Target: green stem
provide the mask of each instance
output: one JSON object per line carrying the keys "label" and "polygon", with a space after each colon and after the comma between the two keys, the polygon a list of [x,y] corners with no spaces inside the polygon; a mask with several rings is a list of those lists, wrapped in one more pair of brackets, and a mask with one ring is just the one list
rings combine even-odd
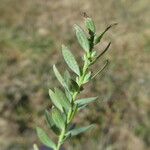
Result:
{"label": "green stem", "polygon": [[[76,113],[76,112],[75,106],[76,107],[73,102],[71,114],[73,114],[73,115],[69,121],[67,121],[66,126],[61,132],[61,133],[58,140],[57,146],[55,150],[60,150],[60,148],[63,143],[64,137],[65,139],[66,130],[68,127],[68,126],[73,119]],[[79,81],[79,86],[78,90],[73,93],[72,100],[74,102],[76,98],[80,91],[81,86],[83,85],[83,81],[87,71],[90,65],[87,65],[86,61],[84,64],[82,76],[80,76]]]}
{"label": "green stem", "polygon": [[56,150],[60,150],[60,148],[62,144],[63,139],[64,139],[65,134],[66,130],[65,132],[66,129],[64,128],[61,132],[60,136],[59,137],[58,143],[56,149]]}

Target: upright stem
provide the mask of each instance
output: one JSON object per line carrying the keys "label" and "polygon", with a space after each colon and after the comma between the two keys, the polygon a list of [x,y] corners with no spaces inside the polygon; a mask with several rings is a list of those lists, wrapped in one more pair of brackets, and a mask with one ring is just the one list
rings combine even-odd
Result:
{"label": "upright stem", "polygon": [[58,143],[56,149],[57,150],[59,150],[62,144],[63,139],[64,139],[65,134],[66,130],[65,132],[66,129],[64,128],[61,132],[60,136],[59,137]]}
{"label": "upright stem", "polygon": [[80,91],[82,84],[83,86],[83,81],[87,71],[90,65],[87,65],[86,61],[85,63],[84,61],[83,71],[82,69],[82,74],[79,78],[79,84],[78,82],[79,87],[77,91],[75,91],[72,95],[73,106],[72,105],[73,108],[72,107],[72,112],[70,113],[73,113],[74,113],[73,115],[71,120],[70,121],[66,123],[66,127],[62,130],[58,140],[57,146],[55,150],[60,150],[62,144],[65,137],[66,131],[67,128],[70,123],[74,117],[76,113],[75,111],[75,114],[74,111],[73,107],[74,108],[74,105],[75,107],[74,102],[75,100]]}

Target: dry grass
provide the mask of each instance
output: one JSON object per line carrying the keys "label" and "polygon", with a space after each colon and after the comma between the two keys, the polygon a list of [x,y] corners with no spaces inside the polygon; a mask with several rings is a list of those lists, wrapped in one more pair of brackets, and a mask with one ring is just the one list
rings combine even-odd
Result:
{"label": "dry grass", "polygon": [[[59,50],[62,43],[66,43],[72,47],[72,51],[76,54],[78,58],[81,54],[72,29],[72,24],[77,23],[83,25],[82,22],[81,12],[85,11],[94,18],[100,32],[109,24],[117,21],[119,25],[107,34],[102,45],[96,48],[100,51],[110,39],[112,43],[111,51],[105,56],[111,60],[111,64],[108,70],[103,76],[99,77],[89,86],[83,95],[99,95],[101,101],[96,104],[89,106],[89,108],[76,118],[75,122],[84,123],[93,122],[97,124],[96,129],[91,132],[78,137],[65,145],[70,150],[90,149],[99,150],[146,150],[150,145],[150,109],[149,111],[150,104],[149,100],[150,94],[150,71],[149,67],[150,61],[150,31],[149,27],[150,23],[149,14],[149,0],[122,0],[118,1],[110,0],[86,0],[78,0],[74,1],[64,0],[59,1],[53,0],[0,0],[0,92],[0,140],[1,150],[17,150],[32,149],[32,145],[37,139],[34,129],[36,123],[44,126],[43,111],[46,107],[50,107],[48,99],[47,89],[58,84],[51,71],[51,67],[54,62],[60,67],[65,67],[62,63],[62,58]],[[94,67],[99,67],[101,63]]]}

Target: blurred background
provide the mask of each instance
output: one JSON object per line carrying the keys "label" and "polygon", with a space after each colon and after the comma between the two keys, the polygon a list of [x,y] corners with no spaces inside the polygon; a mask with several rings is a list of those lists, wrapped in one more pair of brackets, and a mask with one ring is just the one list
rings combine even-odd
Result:
{"label": "blurred background", "polygon": [[[86,87],[83,96],[99,96],[99,101],[91,105],[77,116],[74,121],[80,125],[92,123],[96,123],[96,128],[90,132],[81,135],[66,143],[64,147],[68,150],[149,150],[150,144],[150,57],[150,0],[48,0],[0,0],[0,150],[32,150],[32,144],[36,143],[40,146],[38,139],[35,132],[35,126],[37,125],[42,127],[48,131],[44,117],[44,109],[52,107],[48,95],[48,89],[59,85],[52,71],[52,65],[55,63],[62,73],[66,66],[61,54],[61,44],[70,45],[72,51],[80,62],[80,56],[82,56],[82,51],[77,41],[72,27],[75,23],[84,27],[84,20],[80,13],[85,12],[94,19],[97,27],[97,30],[100,34],[110,23],[118,22],[119,24],[107,33],[101,44],[97,46],[97,50],[101,51],[110,40],[112,43],[110,50],[99,63],[95,65],[94,71],[101,66],[106,58],[111,62],[107,70]],[[55,137],[50,131],[49,134],[55,141]]]}

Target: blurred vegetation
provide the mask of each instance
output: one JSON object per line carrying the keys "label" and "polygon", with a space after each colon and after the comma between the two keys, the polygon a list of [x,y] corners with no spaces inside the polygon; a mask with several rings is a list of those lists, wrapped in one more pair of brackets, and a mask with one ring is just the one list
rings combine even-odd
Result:
{"label": "blurred vegetation", "polygon": [[[79,136],[65,145],[67,150],[79,150],[83,149],[92,150],[147,150],[150,146],[150,78],[150,20],[149,0],[92,0],[78,0],[74,1],[64,0],[11,0],[0,0],[0,144],[1,150],[21,150],[32,149],[32,144],[37,141],[35,130],[36,124],[45,126],[45,122],[43,116],[43,112],[46,107],[51,107],[48,94],[48,89],[58,84],[52,72],[51,66],[55,63],[60,68],[65,68],[60,52],[61,44],[64,43],[68,44],[77,57],[83,55],[73,33],[72,28],[73,24],[76,23],[81,25],[83,20],[81,12],[85,11],[94,19],[98,28],[101,33],[108,24],[118,21],[119,25],[111,30],[105,37],[102,42],[97,48],[100,52],[107,43],[107,42],[112,41],[111,51],[106,56],[111,62],[109,69],[88,86],[83,96],[88,96],[99,95],[99,102],[88,107],[84,112],[74,120],[81,124],[88,122],[96,123],[97,127],[92,132]],[[101,61],[95,68],[95,70],[101,65]],[[51,132],[49,136],[53,136]]]}

